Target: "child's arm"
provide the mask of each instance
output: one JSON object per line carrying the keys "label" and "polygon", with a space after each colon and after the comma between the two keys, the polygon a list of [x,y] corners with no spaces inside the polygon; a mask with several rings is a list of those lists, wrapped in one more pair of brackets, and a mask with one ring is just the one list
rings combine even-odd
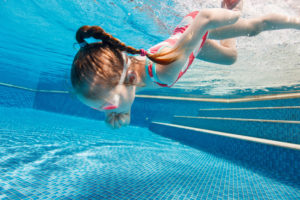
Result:
{"label": "child's arm", "polygon": [[207,39],[202,48],[200,52],[197,56],[198,59],[208,62],[225,65],[230,65],[234,63],[237,59],[237,52],[236,48],[235,43],[231,45],[231,44],[226,45],[226,42],[225,44],[221,44],[218,42],[214,40]]}

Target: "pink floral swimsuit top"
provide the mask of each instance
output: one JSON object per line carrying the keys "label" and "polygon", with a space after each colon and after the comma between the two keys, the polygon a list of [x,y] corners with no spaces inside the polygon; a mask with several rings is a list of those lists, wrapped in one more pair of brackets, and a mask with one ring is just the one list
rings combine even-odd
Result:
{"label": "pink floral swimsuit top", "polygon": [[[169,84],[164,83],[159,80],[156,73],[156,64],[152,62],[149,65],[149,60],[150,59],[146,58],[146,64],[145,66],[146,74],[148,74],[152,81],[160,86],[165,87],[172,87],[182,76],[188,69],[191,65],[193,62],[195,58],[199,53],[203,46],[208,36],[208,32],[206,32],[199,43],[199,44],[195,50],[190,54],[189,58],[186,63],[183,67],[179,74],[177,78],[173,83]],[[162,50],[163,48],[168,47],[172,47],[178,40],[191,24],[195,18],[199,11],[195,11],[191,13],[184,17],[180,24],[176,27],[171,37],[164,41],[150,48],[148,51],[152,54],[156,53]]]}

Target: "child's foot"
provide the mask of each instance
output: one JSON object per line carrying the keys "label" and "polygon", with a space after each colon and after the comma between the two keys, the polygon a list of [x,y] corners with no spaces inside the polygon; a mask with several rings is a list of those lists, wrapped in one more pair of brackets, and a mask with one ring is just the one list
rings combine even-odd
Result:
{"label": "child's foot", "polygon": [[243,7],[243,0],[223,0],[221,4],[221,7],[227,9],[238,11],[242,11]]}

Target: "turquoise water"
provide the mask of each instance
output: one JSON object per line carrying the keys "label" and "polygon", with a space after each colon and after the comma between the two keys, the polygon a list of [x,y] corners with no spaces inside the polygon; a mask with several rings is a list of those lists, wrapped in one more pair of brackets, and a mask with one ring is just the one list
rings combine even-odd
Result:
{"label": "turquoise water", "polygon": [[[103,119],[103,114],[84,106],[69,94],[70,87],[69,76],[72,61],[78,47],[75,43],[75,32],[82,25],[98,25],[124,42],[137,48],[146,49],[168,37],[181,18],[189,12],[203,8],[219,7],[221,3],[217,0],[206,1],[200,0],[133,1],[129,0],[51,0],[47,1],[29,0],[0,0],[0,167],[0,199],[166,199],[300,199],[300,188],[288,180],[265,177],[256,169],[251,170],[228,160],[158,135],[145,128],[131,126],[116,130],[111,130],[101,121],[84,118]],[[242,97],[248,95],[297,92],[299,88],[300,66],[300,32],[289,30],[261,34],[254,38],[238,38],[239,60],[234,66],[223,66],[197,61],[173,89],[162,89],[144,92],[147,94],[157,95],[230,98],[234,96]],[[144,126],[148,125],[152,119],[169,119],[172,112],[177,110],[195,114],[199,108],[223,107],[205,102],[179,102],[138,98],[134,104],[132,121],[136,124]],[[270,11],[290,15],[299,15],[299,3],[294,1],[268,0],[264,1],[253,0],[245,2],[244,17],[254,17]],[[298,99],[266,105],[261,101],[258,106],[299,106]],[[293,121],[297,119],[297,112],[289,113]],[[255,101],[251,106],[257,106]],[[63,113],[71,115],[56,114]]]}
{"label": "turquoise water", "polygon": [[104,122],[28,109],[0,108],[0,120],[0,199],[300,199],[299,188],[263,176],[257,173],[226,160],[157,135],[144,128],[130,126],[120,130],[113,131],[105,126]]}
{"label": "turquoise water", "polygon": [[[136,1],[124,0],[117,1],[113,0],[50,0],[41,2],[37,0],[0,0],[0,7],[0,83],[6,83],[34,89],[53,90],[61,90],[66,91],[70,89],[69,78],[69,72],[73,58],[79,46],[74,47],[76,30],[83,25],[98,25],[128,45],[138,48],[146,49],[167,38],[172,31],[184,16],[191,11],[206,8],[220,7],[220,0],[212,0],[208,1],[200,0],[168,0],[160,1],[156,0],[146,1],[140,0]],[[299,89],[300,68],[299,64],[300,56],[300,31],[292,30],[284,30],[264,33],[252,38],[242,37],[237,39],[239,57],[237,63],[231,66],[223,66],[200,61],[196,61],[190,70],[179,81],[172,90],[161,89],[154,92],[163,94],[198,95],[215,96],[253,94],[294,91]],[[250,18],[273,12],[293,16],[299,16],[299,1],[268,0],[264,1],[254,0],[245,0],[243,13],[243,17]],[[40,79],[46,83],[40,88],[38,87]]]}

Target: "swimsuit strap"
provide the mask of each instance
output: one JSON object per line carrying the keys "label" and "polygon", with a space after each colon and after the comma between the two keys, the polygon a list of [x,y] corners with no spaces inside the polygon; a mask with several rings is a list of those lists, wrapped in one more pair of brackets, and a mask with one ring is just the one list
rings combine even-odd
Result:
{"label": "swimsuit strap", "polygon": [[[156,72],[156,64],[157,63],[153,62],[150,64],[149,65],[149,60],[146,56],[146,60],[145,69],[146,73],[150,78],[152,81],[159,85],[164,87],[168,87],[168,85],[159,80],[159,79]],[[161,51],[163,48],[168,47],[170,46],[165,45],[167,46],[161,46],[158,50],[157,52]]]}
{"label": "swimsuit strap", "polygon": [[[209,32],[207,31],[203,36],[201,41],[199,43],[199,47],[194,50],[190,55],[186,63],[183,68],[180,72],[177,78],[173,83],[169,85],[162,82],[158,79],[156,72],[156,63],[153,62],[153,63],[149,65],[149,62],[147,57],[146,59],[146,63],[145,68],[146,72],[152,81],[159,85],[159,86],[166,87],[172,87],[182,76],[188,69],[192,64],[194,60],[197,56],[202,48],[204,44],[207,39]],[[165,47],[170,47],[167,45],[163,45],[158,49],[157,53],[158,52]]]}
{"label": "swimsuit strap", "polygon": [[[172,87],[185,73],[192,64],[194,60],[197,56],[202,48],[208,36],[208,32],[206,32],[201,39],[194,50],[189,56],[186,62],[183,66],[177,78],[174,82],[169,85],[162,82],[158,79],[156,72],[156,63],[153,63],[153,61],[150,65],[147,57],[146,59],[146,63],[145,68],[146,72],[152,81],[159,85],[163,87]],[[196,17],[198,15],[199,11],[195,11],[185,16],[183,20],[180,23],[175,29],[172,35],[166,40],[150,48],[149,52],[154,53],[156,53],[166,47],[171,47],[175,45],[178,40],[182,37],[182,35],[188,28]]]}

